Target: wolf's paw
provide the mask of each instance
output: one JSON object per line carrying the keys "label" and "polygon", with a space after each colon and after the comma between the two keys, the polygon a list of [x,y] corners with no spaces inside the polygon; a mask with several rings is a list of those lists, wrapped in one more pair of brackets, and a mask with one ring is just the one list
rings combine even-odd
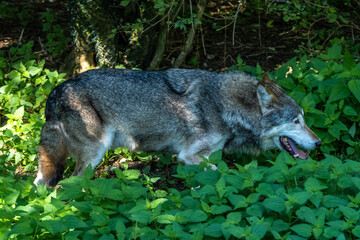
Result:
{"label": "wolf's paw", "polygon": [[211,170],[215,170],[213,171],[217,170],[217,166],[212,164],[208,164],[211,166]]}
{"label": "wolf's paw", "polygon": [[39,172],[37,175],[37,176],[33,183],[37,186],[37,185],[42,184],[44,184],[44,182],[42,174]]}

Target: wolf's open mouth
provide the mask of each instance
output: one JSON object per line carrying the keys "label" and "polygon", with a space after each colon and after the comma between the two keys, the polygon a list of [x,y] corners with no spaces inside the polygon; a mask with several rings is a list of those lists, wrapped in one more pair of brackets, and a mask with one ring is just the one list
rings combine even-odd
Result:
{"label": "wolf's open mouth", "polygon": [[306,159],[308,157],[309,153],[310,152],[305,152],[297,148],[294,142],[291,138],[285,136],[281,136],[280,135],[279,140],[282,146],[293,158],[297,158],[298,157],[302,159]]}

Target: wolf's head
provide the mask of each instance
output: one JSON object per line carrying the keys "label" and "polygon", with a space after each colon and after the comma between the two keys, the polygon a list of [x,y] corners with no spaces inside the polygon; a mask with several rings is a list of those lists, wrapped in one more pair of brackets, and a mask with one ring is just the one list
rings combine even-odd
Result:
{"label": "wolf's head", "polygon": [[296,147],[296,143],[304,149],[313,149],[321,145],[321,141],[311,129],[306,124],[304,118],[304,112],[296,102],[291,97],[287,95],[281,87],[271,81],[269,77],[265,74],[262,81],[259,82],[257,88],[257,96],[262,115],[261,119],[262,131],[261,135],[262,139],[262,148],[267,149],[277,147],[288,152],[294,157],[298,157],[304,159],[308,157],[309,153],[306,153]]}

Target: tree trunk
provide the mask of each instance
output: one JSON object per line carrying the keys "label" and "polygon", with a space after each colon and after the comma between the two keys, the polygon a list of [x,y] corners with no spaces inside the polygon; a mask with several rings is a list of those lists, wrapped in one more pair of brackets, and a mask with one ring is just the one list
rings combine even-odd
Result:
{"label": "tree trunk", "polygon": [[[185,59],[188,54],[192,49],[193,42],[198,24],[194,24],[194,25],[190,30],[187,36],[187,38],[184,46],[181,52],[177,58],[172,66],[172,67],[177,68],[183,63]],[[206,0],[200,0],[199,4],[198,5],[198,9],[196,18],[200,21],[202,17],[206,4]]]}
{"label": "tree trunk", "polygon": [[157,45],[155,53],[153,58],[148,68],[148,70],[153,70],[158,69],[163,59],[164,54],[165,50],[166,43],[167,37],[167,32],[168,30],[167,25],[165,21],[162,21],[160,24],[160,31]]}

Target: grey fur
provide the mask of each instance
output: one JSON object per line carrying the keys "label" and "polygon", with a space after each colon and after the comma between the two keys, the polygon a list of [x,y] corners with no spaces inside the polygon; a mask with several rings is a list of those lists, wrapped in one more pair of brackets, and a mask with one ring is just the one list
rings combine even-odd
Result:
{"label": "grey fur", "polygon": [[[78,159],[74,175],[81,175],[88,163],[95,167],[101,160],[106,150],[112,147],[126,147],[133,151],[163,151],[178,154],[178,158],[186,164],[199,164],[201,160],[199,154],[208,157],[211,153],[220,149],[227,151],[239,150],[256,153],[262,150],[282,146],[276,142],[282,132],[271,133],[277,126],[292,123],[294,118],[303,117],[302,109],[279,86],[268,80],[258,81],[253,77],[240,72],[216,73],[198,70],[172,69],[161,71],[142,71],[111,69],[97,69],[83,73],[57,86],[50,94],[46,107],[46,122],[43,128],[39,162],[39,172],[35,184],[43,182],[53,187],[61,178],[66,159],[62,159],[52,152],[66,152],[62,155],[69,155]],[[306,144],[294,139],[300,145],[307,148],[314,148],[319,139],[312,132],[307,134]],[[56,145],[66,142],[66,148],[56,150]],[[305,122],[301,131],[306,127]]]}

